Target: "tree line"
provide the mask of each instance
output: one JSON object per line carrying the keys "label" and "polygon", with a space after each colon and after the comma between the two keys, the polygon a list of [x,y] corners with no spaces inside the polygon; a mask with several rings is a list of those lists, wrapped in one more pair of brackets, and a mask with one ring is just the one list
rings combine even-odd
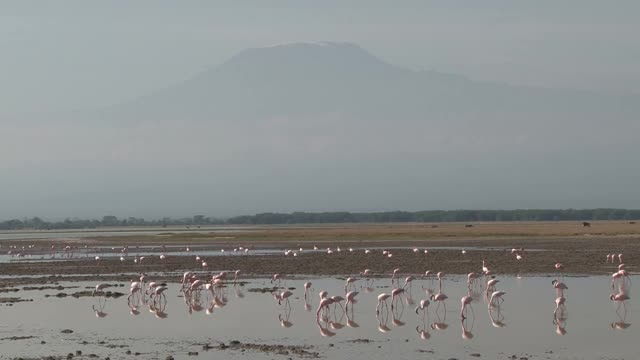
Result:
{"label": "tree line", "polygon": [[547,209],[495,210],[436,210],[411,212],[405,211],[373,212],[304,212],[282,213],[263,213],[252,215],[237,216],[223,219],[201,215],[183,218],[174,218],[168,217],[150,220],[135,217],[121,218],[111,215],[105,216],[101,219],[87,219],[69,218],[62,221],[46,221],[38,217],[8,220],[0,222],[0,230],[22,230],[26,229],[41,230],[72,229],[89,229],[103,227],[144,226],[191,226],[214,225],[256,225],[279,224],[311,224],[334,223],[375,223],[408,222],[428,223],[433,222],[471,222],[480,221],[484,222],[501,221],[562,221],[625,220],[640,220],[640,210],[616,209],[602,208],[600,209]]}

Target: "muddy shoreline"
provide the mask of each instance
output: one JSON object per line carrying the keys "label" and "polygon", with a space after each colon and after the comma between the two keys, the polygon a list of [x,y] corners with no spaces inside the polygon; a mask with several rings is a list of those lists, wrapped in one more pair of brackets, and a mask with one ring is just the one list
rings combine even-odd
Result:
{"label": "muddy shoreline", "polygon": [[[606,254],[623,252],[628,271],[637,271],[633,260],[640,257],[640,226],[621,222],[593,223],[590,228],[579,227],[574,223],[529,223],[475,224],[468,228],[461,224],[444,224],[440,226],[419,224],[319,226],[301,229],[281,227],[245,232],[219,234],[215,233],[142,235],[64,239],[2,241],[2,252],[13,248],[15,252],[34,253],[30,257],[14,258],[0,264],[0,273],[8,277],[0,280],[0,288],[25,284],[42,284],[65,280],[103,280],[126,281],[139,272],[153,273],[162,281],[177,281],[176,274],[188,270],[210,273],[240,269],[244,277],[258,277],[267,276],[274,273],[337,276],[356,274],[367,268],[378,276],[385,276],[398,267],[406,274],[422,274],[427,270],[443,271],[449,274],[464,274],[480,270],[483,259],[496,275],[513,274],[547,274],[555,272],[554,263],[562,262],[565,274],[608,274],[616,270],[616,264],[605,264]],[[209,265],[205,268],[195,258],[199,252],[215,252],[221,254],[220,249],[225,249],[227,255],[200,256]],[[75,248],[73,258],[63,258],[66,245]],[[522,248],[523,259],[518,261],[511,252],[512,248]],[[124,261],[120,260],[122,246],[128,246],[130,252]],[[240,247],[251,249],[247,256],[231,252]],[[143,263],[134,263],[135,253],[146,253]],[[272,254],[251,254],[260,249],[278,251]],[[284,256],[284,249],[296,250],[297,256]],[[394,255],[390,258],[382,254],[382,249],[388,249]],[[100,260],[96,260],[93,251],[100,251]],[[333,254],[327,254],[326,248],[332,248]],[[186,247],[192,247],[191,252],[185,253]],[[29,243],[30,248],[19,249]],[[164,254],[166,259],[160,259],[159,254]],[[372,249],[367,255],[364,249]]]}

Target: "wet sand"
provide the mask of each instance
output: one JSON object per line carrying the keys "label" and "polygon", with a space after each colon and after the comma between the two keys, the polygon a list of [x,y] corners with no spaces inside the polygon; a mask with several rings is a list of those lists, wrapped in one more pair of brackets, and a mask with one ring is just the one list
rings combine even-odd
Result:
{"label": "wet sand", "polygon": [[[246,232],[164,234],[152,236],[119,236],[72,239],[29,240],[3,241],[1,247],[33,245],[31,260],[14,260],[0,264],[0,273],[15,277],[0,280],[0,285],[5,287],[17,283],[43,283],[57,280],[57,275],[71,275],[78,280],[108,279],[125,280],[131,277],[125,273],[157,273],[159,278],[169,281],[176,280],[175,273],[190,270],[213,272],[240,269],[245,276],[258,277],[275,273],[344,276],[358,273],[367,267],[379,276],[390,273],[394,268],[401,268],[403,273],[421,274],[428,270],[443,271],[450,274],[463,274],[481,270],[482,259],[497,274],[542,274],[555,272],[554,263],[564,263],[564,272],[570,274],[610,274],[618,265],[604,263],[608,253],[624,253],[628,271],[636,271],[633,260],[640,257],[640,224],[613,222],[592,222],[590,228],[576,222],[486,223],[461,224],[411,224],[327,225],[303,227],[265,227]],[[279,253],[267,255],[230,255],[231,250],[240,246],[255,250],[279,250],[304,248],[295,256]],[[53,244],[59,252],[66,245],[78,248],[73,258],[61,259],[61,252],[52,261],[33,260],[41,257],[46,260],[51,258],[47,251]],[[227,255],[201,256],[210,265],[204,270],[195,259],[198,252],[215,251],[225,249]],[[84,252],[96,247],[104,248],[106,253],[100,253],[101,260],[94,260],[95,254]],[[147,252],[142,264],[133,263],[133,259],[137,252]],[[129,255],[125,261],[120,261],[120,248],[129,245]],[[523,248],[522,260],[517,262],[511,248]],[[391,259],[381,254],[385,247],[393,253]],[[333,254],[325,253],[328,246],[334,250]],[[184,253],[186,246],[192,247],[192,252]],[[164,261],[158,257],[162,252],[167,256]],[[372,249],[372,253],[366,255],[364,249]],[[314,245],[319,247],[319,251],[312,251]],[[412,252],[414,247],[421,250],[417,253]],[[428,254],[423,254],[423,249],[430,249]]]}

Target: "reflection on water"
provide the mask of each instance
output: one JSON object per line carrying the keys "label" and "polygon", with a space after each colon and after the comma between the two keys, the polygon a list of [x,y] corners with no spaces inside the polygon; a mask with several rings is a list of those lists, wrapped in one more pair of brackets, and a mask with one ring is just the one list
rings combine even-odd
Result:
{"label": "reflection on water", "polygon": [[[630,283],[616,282],[613,295],[624,294],[630,299],[618,301],[610,300],[609,277],[564,278],[563,282],[569,285],[572,290],[564,290],[562,303],[554,302],[558,294],[547,278],[526,277],[521,279],[500,277],[499,288],[509,295],[505,302],[487,299],[484,287],[469,286],[466,277],[447,277],[447,299],[442,292],[431,293],[431,301],[427,300],[431,279],[415,280],[414,289],[397,293],[393,307],[383,305],[391,301],[392,288],[378,287],[367,293],[364,280],[357,287],[358,296],[343,307],[344,281],[322,278],[312,280],[315,288],[328,291],[325,299],[337,299],[323,307],[315,291],[308,290],[308,296],[304,296],[304,281],[288,279],[287,284],[292,290],[280,288],[276,294],[248,291],[252,288],[270,288],[269,280],[251,280],[246,286],[234,285],[203,287],[187,291],[179,284],[167,284],[163,291],[150,290],[135,292],[128,297],[108,298],[99,293],[94,297],[70,298],[43,297],[49,292],[28,292],[35,302],[0,308],[3,322],[0,326],[0,337],[35,335],[36,339],[20,342],[0,342],[2,353],[8,356],[41,355],[50,354],[53,347],[61,353],[72,352],[74,342],[60,341],[63,337],[83,336],[112,339],[135,339],[136,351],[153,354],[158,343],[170,339],[189,339],[189,344],[199,341],[211,341],[211,336],[220,341],[239,340],[249,342],[312,344],[320,346],[330,359],[334,357],[323,338],[388,340],[405,343],[405,339],[416,339],[401,347],[393,346],[371,349],[360,347],[349,353],[352,358],[415,357],[415,350],[426,349],[436,351],[439,357],[461,357],[461,350],[481,353],[488,358],[495,358],[501,354],[544,353],[549,351],[581,358],[598,358],[602,355],[629,358],[634,358],[637,335],[631,326],[633,314]],[[60,335],[59,330],[66,328],[73,329],[76,335]],[[568,331],[569,307],[572,311],[572,331]],[[109,355],[109,348],[104,348],[92,352]],[[389,298],[377,302],[380,293],[387,293]],[[81,287],[94,288],[96,284],[80,283]],[[462,307],[447,307],[450,300]],[[478,306],[487,306],[487,312],[479,311]],[[286,290],[291,292],[290,296],[282,297]],[[462,301],[463,297],[470,297],[470,302]],[[40,345],[40,341],[46,341],[47,347]],[[428,288],[423,294],[420,287]],[[535,337],[535,342],[525,341]]]}

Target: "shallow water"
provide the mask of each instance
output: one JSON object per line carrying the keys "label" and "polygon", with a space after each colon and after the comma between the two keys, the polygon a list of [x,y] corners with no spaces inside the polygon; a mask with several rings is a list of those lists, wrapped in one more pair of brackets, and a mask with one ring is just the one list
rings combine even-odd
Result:
{"label": "shallow water", "polygon": [[[566,320],[556,326],[553,315],[555,294],[550,277],[501,277],[497,288],[506,292],[500,311],[492,310],[493,322],[483,298],[471,304],[473,311],[464,324],[460,320],[460,297],[467,294],[466,278],[452,276],[445,279],[443,293],[448,295],[446,310],[441,306],[436,314],[436,304],[431,304],[428,317],[423,324],[422,316],[414,313],[415,305],[404,305],[404,310],[384,311],[380,321],[376,316],[375,308],[378,294],[390,291],[388,279],[377,279],[371,294],[361,289],[350,320],[339,308],[329,316],[334,323],[316,322],[319,289],[327,289],[331,295],[344,295],[344,281],[330,278],[310,279],[315,289],[311,296],[311,311],[305,310],[302,280],[287,280],[285,286],[294,287],[290,313],[276,303],[272,295],[246,291],[252,288],[270,287],[269,280],[252,280],[243,287],[229,287],[224,290],[228,303],[208,316],[205,310],[190,312],[176,284],[170,284],[167,291],[166,318],[160,318],[142,306],[138,315],[131,315],[125,296],[118,299],[108,298],[104,304],[105,317],[97,317],[92,307],[102,307],[103,299],[87,297],[81,298],[44,298],[45,294],[55,295],[58,290],[22,291],[3,296],[21,296],[35,301],[0,307],[0,353],[3,357],[24,356],[65,355],[80,349],[85,354],[93,353],[113,359],[128,358],[125,351],[140,352],[142,358],[164,357],[172,353],[176,359],[187,359],[187,351],[199,351],[201,357],[282,358],[278,355],[215,349],[205,355],[200,344],[239,340],[244,343],[311,345],[325,358],[408,358],[425,357],[438,359],[465,358],[474,353],[481,354],[483,358],[505,358],[512,355],[556,359],[585,359],[637,358],[637,332],[633,325],[635,292],[632,287],[626,313],[609,299],[609,277],[567,277],[564,281],[569,287],[566,293]],[[432,287],[431,281],[414,281],[411,293],[416,304],[427,295],[421,286]],[[59,283],[64,286],[94,287],[94,283]],[[36,336],[26,340],[5,340],[11,336]],[[73,334],[60,334],[61,329],[73,329]],[[351,342],[357,339],[369,339],[369,343]],[[128,287],[119,287],[112,290],[125,292]],[[290,327],[285,327],[281,320],[288,320]],[[68,289],[69,294],[80,289]],[[463,325],[467,331],[463,336]]]}
{"label": "shallow water", "polygon": [[245,226],[240,227],[236,226],[204,226],[200,228],[169,227],[165,228],[132,228],[130,227],[105,229],[85,229],[63,230],[27,230],[5,231],[0,231],[0,240],[21,240],[44,239],[73,239],[89,237],[133,236],[144,235],[181,234],[197,234],[213,232],[217,233],[255,231],[257,227]]}

